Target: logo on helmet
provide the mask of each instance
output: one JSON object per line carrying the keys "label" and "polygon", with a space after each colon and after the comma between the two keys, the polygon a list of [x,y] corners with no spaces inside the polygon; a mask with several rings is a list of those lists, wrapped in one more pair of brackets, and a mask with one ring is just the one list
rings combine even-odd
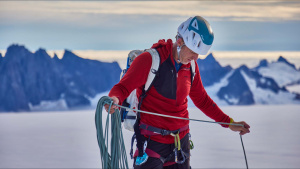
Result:
{"label": "logo on helmet", "polygon": [[203,35],[200,35],[202,40],[203,42],[204,40],[204,39]]}

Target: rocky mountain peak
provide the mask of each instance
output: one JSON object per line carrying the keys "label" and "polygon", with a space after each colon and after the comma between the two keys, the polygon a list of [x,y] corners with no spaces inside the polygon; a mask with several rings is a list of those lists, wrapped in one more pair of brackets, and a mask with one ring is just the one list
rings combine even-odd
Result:
{"label": "rocky mountain peak", "polygon": [[97,94],[108,90],[119,81],[119,77],[121,70],[118,64],[114,63],[104,63],[99,61],[80,58],[81,57],[75,55],[70,51],[65,51],[64,59],[68,61],[66,62],[58,59],[56,54],[53,59],[48,55],[45,49],[40,48],[34,53],[32,53],[23,46],[17,45],[11,45],[7,50],[6,56],[2,60],[0,68],[0,80],[1,84],[0,89],[0,111],[30,111],[29,104],[32,107],[40,105],[42,101],[53,102],[63,99],[69,108],[84,106],[88,106],[90,102],[88,98],[93,97]]}
{"label": "rocky mountain peak", "polygon": [[224,77],[232,68],[229,66],[223,67],[217,62],[212,53],[211,53],[204,59],[198,59],[197,61],[199,68],[200,73],[202,81],[204,86],[209,86],[214,84],[215,83],[220,81],[220,79]]}
{"label": "rocky mountain peak", "polygon": [[62,60],[80,60],[84,58],[81,58],[73,53],[69,50],[66,49],[64,52]]}
{"label": "rocky mountain peak", "polygon": [[207,56],[204,60],[207,62],[211,62],[212,63],[217,62],[214,56],[213,57],[213,53],[211,53],[208,55]]}
{"label": "rocky mountain peak", "polygon": [[55,61],[59,61],[60,59],[58,57],[56,53],[54,53],[54,57],[52,59]]}
{"label": "rocky mountain peak", "polygon": [[264,67],[268,66],[268,61],[265,59],[264,59],[260,61],[259,65],[260,67]]}
{"label": "rocky mountain peak", "polygon": [[282,56],[280,56],[277,61],[280,62],[286,63],[287,64],[295,69],[296,69],[295,65],[291,63],[285,58]]}
{"label": "rocky mountain peak", "polygon": [[1,52],[0,54],[0,66],[1,64],[1,63],[3,59]]}
{"label": "rocky mountain peak", "polygon": [[8,47],[6,51],[5,58],[4,60],[18,60],[21,58],[27,57],[26,56],[31,54],[31,52],[22,45],[14,44]]}

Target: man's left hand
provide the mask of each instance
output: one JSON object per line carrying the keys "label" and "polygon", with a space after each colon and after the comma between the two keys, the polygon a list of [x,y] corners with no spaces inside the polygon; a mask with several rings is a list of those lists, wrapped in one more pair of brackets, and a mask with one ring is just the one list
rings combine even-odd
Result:
{"label": "man's left hand", "polygon": [[241,124],[244,126],[230,125],[229,124],[229,128],[233,131],[240,131],[240,135],[243,135],[247,133],[250,133],[249,127],[250,129],[250,127],[246,122],[242,121],[240,122],[232,122],[232,124]]}

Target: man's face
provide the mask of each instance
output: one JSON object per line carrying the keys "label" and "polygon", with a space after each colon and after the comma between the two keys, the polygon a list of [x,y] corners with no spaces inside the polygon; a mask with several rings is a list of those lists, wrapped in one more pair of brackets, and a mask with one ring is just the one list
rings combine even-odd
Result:
{"label": "man's face", "polygon": [[189,49],[188,47],[184,45],[181,49],[180,54],[180,61],[181,63],[186,65],[187,64],[191,62],[193,60],[195,60],[195,62],[198,58],[198,54]]}

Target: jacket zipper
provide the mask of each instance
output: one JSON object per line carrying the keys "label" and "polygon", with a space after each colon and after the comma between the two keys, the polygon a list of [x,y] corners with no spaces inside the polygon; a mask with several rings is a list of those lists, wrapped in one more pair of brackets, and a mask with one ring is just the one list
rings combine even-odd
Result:
{"label": "jacket zipper", "polygon": [[[175,95],[175,99],[176,103],[177,106],[177,83],[178,71],[177,73],[175,66],[174,69],[172,72],[172,95],[176,94]],[[175,81],[175,88],[173,88],[174,84],[173,84]]]}
{"label": "jacket zipper", "polygon": [[[172,74],[172,80],[171,85],[172,91],[172,95],[174,95],[174,86],[173,88],[174,84],[174,70],[171,70]],[[176,98],[176,97],[175,96],[175,98]]]}
{"label": "jacket zipper", "polygon": [[177,102],[177,84],[178,72],[176,70],[176,72],[175,76],[176,74],[175,81],[176,86],[175,91],[176,93],[175,94],[176,98],[175,96],[176,100],[176,105],[178,105]]}

